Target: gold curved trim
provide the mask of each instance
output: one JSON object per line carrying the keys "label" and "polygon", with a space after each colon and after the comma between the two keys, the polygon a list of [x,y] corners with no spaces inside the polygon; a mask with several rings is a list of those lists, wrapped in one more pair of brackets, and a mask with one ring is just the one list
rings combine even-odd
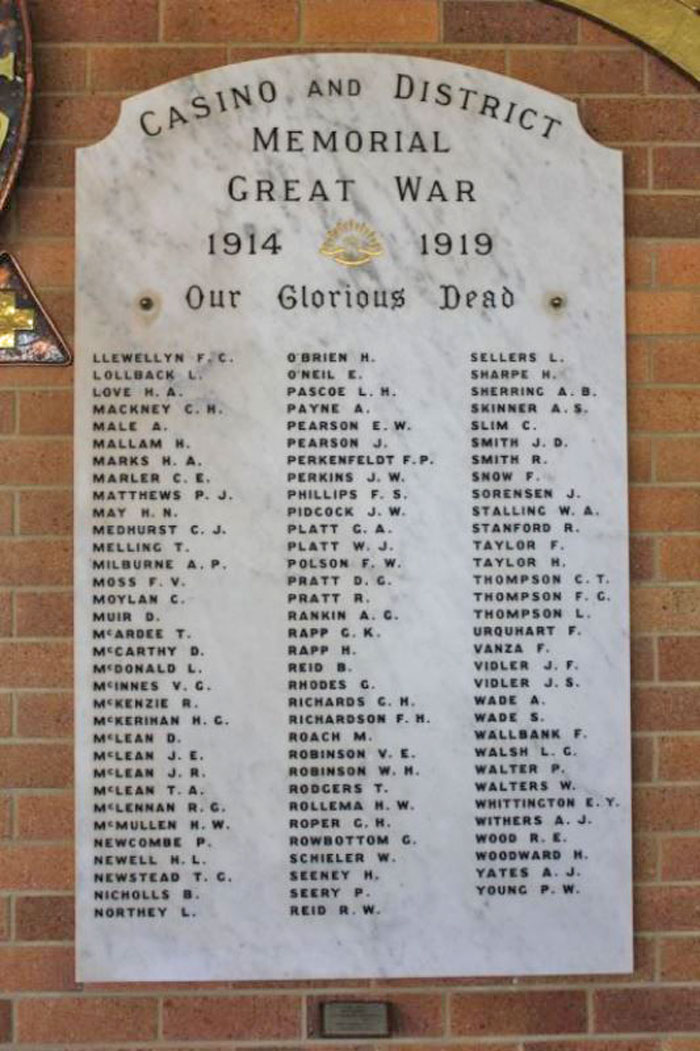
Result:
{"label": "gold curved trim", "polygon": [[554,0],[556,4],[575,9],[635,38],[664,56],[693,78],[700,81],[700,0]]}

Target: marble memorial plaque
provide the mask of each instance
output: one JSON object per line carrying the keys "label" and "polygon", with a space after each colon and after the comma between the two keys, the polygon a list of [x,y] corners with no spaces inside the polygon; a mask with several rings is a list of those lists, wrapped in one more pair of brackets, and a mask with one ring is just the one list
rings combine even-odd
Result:
{"label": "marble memorial plaque", "polygon": [[453,64],[401,56],[329,54],[261,60],[199,74],[127,100],[108,139],[78,152],[77,411],[78,974],[84,981],[258,979],[624,972],[631,969],[627,532],[621,156],[587,137],[571,102],[510,79]]}

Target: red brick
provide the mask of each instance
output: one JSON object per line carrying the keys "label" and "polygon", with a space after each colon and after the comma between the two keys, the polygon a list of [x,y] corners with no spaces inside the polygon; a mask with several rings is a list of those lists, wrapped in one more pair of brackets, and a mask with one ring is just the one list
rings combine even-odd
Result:
{"label": "red brick", "polygon": [[109,41],[140,42],[158,39],[158,0],[99,0],[98,4],[86,3],[82,0],[30,0],[30,7],[33,27],[36,39],[42,42],[94,42]]}
{"label": "red brick", "polygon": [[402,42],[406,41],[433,42],[439,40],[439,10],[437,0],[401,0],[400,4],[394,0],[305,0],[304,39],[308,42],[330,42],[345,41],[353,43]]}
{"label": "red brick", "polygon": [[663,1051],[700,1051],[700,1039],[692,1036],[687,1038],[674,1038],[665,1040],[663,1046]]}
{"label": "red brick", "polygon": [[0,1043],[6,1044],[11,1042],[13,1037],[12,1010],[12,1003],[8,1000],[0,1000]]}
{"label": "red brick", "polygon": [[9,839],[13,834],[13,818],[12,799],[10,794],[0,795],[0,839]]}
{"label": "red brick", "polygon": [[72,648],[69,642],[0,642],[0,687],[11,688],[57,688],[70,687],[72,683]]}
{"label": "red brick", "polygon": [[655,575],[655,542],[652,538],[632,536],[630,540],[630,572],[632,581],[648,581],[653,579]]}
{"label": "red brick", "polygon": [[650,180],[650,168],[649,149],[645,146],[631,146],[627,145],[622,148],[623,156],[623,163],[624,185],[627,190],[648,188]]}
{"label": "red brick", "polygon": [[48,592],[18,592],[16,596],[16,636],[23,637],[71,636],[73,631],[73,597],[71,592]]}
{"label": "red brick", "polygon": [[34,57],[36,89],[38,94],[80,92],[85,90],[87,69],[87,49],[83,47],[63,47],[55,45],[45,46],[41,45],[34,48]]}
{"label": "red brick", "polygon": [[71,141],[86,144],[98,141],[106,137],[116,125],[119,113],[120,103],[118,98],[99,96],[67,96],[47,96],[42,101],[41,107],[37,109],[33,122],[33,140]]}
{"label": "red brick", "polygon": [[271,44],[262,46],[258,45],[247,46],[234,44],[227,47],[228,62],[233,63],[238,63],[276,57],[286,57],[291,54],[298,55],[314,54],[318,52],[331,53],[346,50],[340,45],[330,44],[321,48],[295,46],[292,52],[288,46],[275,46]]}
{"label": "red brick", "polygon": [[633,860],[634,880],[638,883],[656,880],[658,868],[658,858],[659,852],[657,836],[653,835],[634,835],[633,842]]}
{"label": "red brick", "polygon": [[41,844],[21,845],[11,845],[3,844],[0,848],[0,888],[7,890],[67,890],[73,887],[73,846],[49,846]]}
{"label": "red brick", "polygon": [[74,275],[74,244],[69,240],[46,241],[25,241],[9,247],[17,256],[24,270],[31,275],[33,283],[40,288],[45,287],[72,286]]}
{"label": "red brick", "polygon": [[0,592],[0,635],[9,638],[12,634],[12,594],[9,592]]}
{"label": "red brick", "polygon": [[72,478],[72,448],[70,443],[62,440],[46,441],[27,439],[0,443],[0,485],[58,485],[71,483]]}
{"label": "red brick", "polygon": [[664,238],[692,238],[700,236],[700,215],[695,198],[681,194],[669,195],[630,193],[625,197],[625,222],[627,235],[631,237]]}
{"label": "red brick", "polygon": [[59,946],[43,946],[39,948],[31,946],[0,945],[0,991],[4,992],[57,991],[71,991],[77,988],[74,979],[74,953],[72,948]]}
{"label": "red brick", "polygon": [[637,483],[643,483],[652,481],[652,449],[651,438],[629,438],[629,481]]}
{"label": "red brick", "polygon": [[0,395],[0,434],[6,435],[14,432],[16,426],[15,395],[11,392],[2,392]]}
{"label": "red brick", "polygon": [[10,492],[0,492],[0,535],[7,535],[13,532],[14,525],[14,494]]}
{"label": "red brick", "polygon": [[635,790],[635,828],[641,832],[686,831],[700,830],[700,786],[644,786]]}
{"label": "red brick", "polygon": [[85,998],[67,997],[48,999],[23,999],[17,1003],[17,1039],[23,1043],[81,1043],[101,1041],[113,1042],[129,1040],[146,1041],[155,1039],[157,1030],[157,998],[137,997],[89,997]]}
{"label": "red brick", "polygon": [[661,580],[682,581],[700,580],[700,537],[672,537],[659,539],[659,573]]}
{"label": "red brick", "polygon": [[631,673],[633,682],[652,681],[655,677],[655,639],[650,637],[642,637],[634,636],[631,641]]}
{"label": "red brick", "polygon": [[31,186],[54,187],[73,187],[75,180],[75,146],[58,143],[45,143],[30,141],[27,147],[22,168],[22,186],[27,187]]}
{"label": "red brick", "polygon": [[628,401],[629,423],[630,430],[635,431],[686,432],[700,429],[700,389],[680,389],[649,387],[635,387],[629,391]]}
{"label": "red brick", "polygon": [[700,189],[700,146],[669,146],[652,149],[653,186],[657,189],[666,190],[695,190]]}
{"label": "red brick", "polygon": [[683,982],[700,980],[700,937],[676,937],[674,938],[664,938],[660,940],[660,976],[662,980],[673,982]]}
{"label": "red brick", "polygon": [[687,383],[700,383],[700,340],[675,340],[666,344],[658,345],[654,348],[652,359],[653,363],[653,380],[658,383],[680,384]]}
{"label": "red brick", "polygon": [[125,48],[98,47],[91,50],[91,90],[96,91],[142,91],[194,73],[226,65],[228,60],[226,46],[213,47],[155,47]]}
{"label": "red brick", "polygon": [[661,842],[661,880],[670,882],[685,881],[697,882],[700,878],[700,836],[664,837]]}
{"label": "red brick", "polygon": [[0,591],[0,636],[8,640],[14,635],[13,626],[13,608],[14,596],[11,591]]}
{"label": "red brick", "polygon": [[659,679],[669,681],[691,681],[700,679],[700,637],[692,636],[663,637],[658,640],[659,667]]}
{"label": "red brick", "polygon": [[684,438],[665,440],[658,440],[656,448],[656,477],[658,481],[669,482],[695,482],[700,481],[700,437],[698,438]]}
{"label": "red brick", "polygon": [[700,243],[695,242],[659,244],[657,251],[657,272],[656,276],[657,284],[671,286],[697,286],[700,282]]}
{"label": "red brick", "polygon": [[[634,1038],[602,1040],[592,1038],[588,1040],[570,1040],[562,1039],[539,1041],[531,1043],[525,1042],[524,1047],[525,1051],[663,1051],[661,1042],[651,1039]],[[488,1050],[482,1046],[482,1051]]]}
{"label": "red brick", "polygon": [[489,47],[482,48],[474,47],[451,47],[448,51],[438,47],[423,47],[407,44],[395,48],[389,47],[382,50],[389,54],[407,54],[444,61],[461,65],[466,65],[504,74],[506,73],[506,50]]}
{"label": "red brick", "polygon": [[540,44],[574,44],[577,38],[577,18],[571,12],[516,0],[478,0],[467,4],[459,0],[447,0],[444,4],[444,40],[449,43]]}
{"label": "red brick", "polygon": [[624,47],[632,47],[632,42],[619,31],[610,26],[599,23],[589,16],[579,17],[579,43],[585,45]]}
{"label": "red brick", "polygon": [[10,935],[10,900],[9,896],[0,897],[0,942],[9,940]]}
{"label": "red brick", "polygon": [[695,781],[700,780],[700,736],[664,736],[659,739],[659,779],[663,781]]}
{"label": "red brick", "polygon": [[298,1039],[300,1035],[301,1019],[301,999],[295,996],[222,996],[169,998],[164,1001],[163,1035],[166,1040],[180,1039],[197,1040],[251,1040]]}
{"label": "red brick", "polygon": [[25,586],[43,585],[48,586],[68,584],[72,581],[72,546],[70,540],[50,540],[16,539],[0,539],[0,586],[16,585]]}
{"label": "red brick", "polygon": [[550,1033],[585,1032],[587,1023],[585,994],[581,991],[568,990],[561,992],[507,992],[454,994],[451,998],[451,1033],[460,1036],[484,1036],[506,1034],[544,1035]]}
{"label": "red brick", "polygon": [[635,93],[641,89],[643,78],[643,55],[636,52],[623,53],[608,51],[539,50],[533,49],[525,51],[512,51],[510,63],[510,75],[556,93],[578,95],[582,94]]}
{"label": "red brick", "polygon": [[[445,1026],[442,997],[436,995],[416,994],[402,994],[391,995],[392,1011],[392,1033],[398,1038],[425,1038],[443,1035]],[[312,997],[307,998],[307,1028],[309,1037],[316,1038],[321,1035],[321,1005],[324,1001],[335,997]],[[360,1000],[364,997],[349,994],[347,999]],[[370,999],[379,998],[373,994]]]}
{"label": "red brick", "polygon": [[[666,292],[638,291],[630,291],[627,295],[627,319],[629,331],[633,334],[693,334],[697,328],[700,315],[700,293],[681,291]],[[638,392],[635,387],[633,395]]]}
{"label": "red brick", "polygon": [[679,488],[636,487],[630,491],[630,522],[632,531],[651,532],[693,531],[700,530],[700,492]]}
{"label": "red brick", "polygon": [[666,631],[690,631],[700,628],[700,589],[693,587],[658,587],[638,586],[633,589],[631,604],[633,631],[641,632]]}
{"label": "red brick", "polygon": [[628,383],[643,383],[650,380],[650,359],[651,353],[648,339],[643,338],[636,340],[632,339],[628,340],[626,359]]}
{"label": "red brick", "polygon": [[586,128],[593,137],[605,142],[634,142],[694,140],[700,135],[700,105],[696,99],[690,99],[588,98],[583,105],[583,118]]}
{"label": "red brick", "polygon": [[646,55],[648,87],[648,94],[696,95],[698,90],[696,82],[677,67],[666,60],[651,54]]}
{"label": "red brick", "polygon": [[73,727],[73,697],[69,694],[39,693],[24,693],[18,696],[17,709],[17,731],[19,736],[27,738],[38,737],[46,738],[59,737],[70,737]]}
{"label": "red brick", "polygon": [[[0,388],[10,389],[14,392],[20,389],[38,388],[55,389],[63,388],[71,389],[73,385],[73,369],[70,365],[66,366],[51,366],[33,365],[29,368],[22,366],[3,365],[0,375]],[[43,293],[44,300],[43,305],[46,309],[48,299],[52,301],[57,297],[69,294],[65,292],[45,291]]]}
{"label": "red brick", "polygon": [[[134,994],[138,992],[151,993],[158,991],[164,988],[171,989],[176,986],[183,989],[202,987],[196,983],[179,982],[165,983],[124,983],[113,983],[112,989],[107,989],[104,983],[90,983],[90,989],[102,992],[112,991],[117,993],[128,992]],[[231,1044],[213,1044],[209,1043],[205,1046],[195,1048],[190,1044],[167,1045],[167,1051],[233,1051]],[[372,1051],[371,1046],[351,1044],[348,1048],[335,1046],[330,1048],[325,1045],[319,1047],[318,1051],[366,1051]],[[102,1045],[98,1049],[95,1045],[91,1045],[84,1051],[115,1051],[113,1045]],[[135,1046],[130,1044],[127,1049],[120,1045],[117,1051],[146,1051],[146,1045]],[[285,1045],[284,1051],[305,1051],[300,1047],[296,1046],[290,1047]],[[148,1051],[160,1051],[161,1044],[152,1045],[148,1044]],[[207,988],[217,988],[219,983],[210,983],[205,983]],[[283,1051],[275,1046],[271,1051]]]}
{"label": "red brick", "polygon": [[10,737],[12,731],[12,694],[0,694],[0,738]]}
{"label": "red brick", "polygon": [[11,788],[62,788],[72,783],[73,750],[66,744],[8,744],[0,744],[0,787]]}
{"label": "red brick", "polygon": [[625,262],[626,284],[631,287],[647,287],[651,285],[653,277],[653,266],[655,249],[653,245],[644,241],[632,240],[627,240],[625,247]]}
{"label": "red brick", "polygon": [[[392,1040],[391,1045],[383,1045],[391,1047],[392,1051],[485,1051],[484,1045],[477,1041],[449,1041],[449,1043],[431,1042],[409,1042],[403,1043]],[[488,1043],[488,1051],[520,1051],[520,1046],[516,1041],[507,1042],[496,1041]],[[338,1051],[343,1051],[344,1045],[338,1046],[320,1045],[315,1041],[313,1047],[322,1051]],[[351,1048],[347,1051],[362,1051],[362,1048]],[[373,1051],[372,1044],[365,1051]]]}
{"label": "red brick", "polygon": [[46,795],[20,795],[17,800],[18,837],[23,840],[50,840],[73,839],[74,806],[72,793]]}
{"label": "red brick", "polygon": [[639,687],[634,690],[632,709],[634,729],[639,732],[687,731],[700,730],[700,687]]}
{"label": "red brick", "polygon": [[700,1027],[700,998],[694,989],[660,989],[634,989],[595,991],[594,996],[595,1032],[661,1032],[694,1030]]}
{"label": "red brick", "polygon": [[22,237],[39,237],[43,236],[72,237],[75,221],[74,191],[62,188],[33,188],[20,191],[16,197],[16,207],[19,232]]}
{"label": "red brick", "polygon": [[56,942],[72,940],[74,932],[74,901],[72,897],[64,896],[45,896],[21,896],[17,898],[15,906],[16,936],[19,941],[36,942]]}
{"label": "red brick", "polygon": [[632,740],[632,759],[633,781],[638,783],[653,781],[654,753],[654,740],[650,737],[635,735]]}
{"label": "red brick", "polygon": [[190,0],[165,0],[164,11],[164,40],[169,41],[183,41],[200,43],[233,42],[296,41],[299,31],[299,17],[297,0],[259,0],[254,5],[245,0],[201,0],[194,6]]}
{"label": "red brick", "polygon": [[21,533],[32,535],[63,535],[71,533],[73,518],[73,497],[70,490],[23,491],[20,495],[20,509],[19,520]]}

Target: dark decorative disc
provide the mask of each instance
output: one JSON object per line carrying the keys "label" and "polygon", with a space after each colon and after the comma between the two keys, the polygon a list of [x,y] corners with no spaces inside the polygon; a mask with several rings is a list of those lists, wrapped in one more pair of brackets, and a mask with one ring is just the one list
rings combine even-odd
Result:
{"label": "dark decorative disc", "polygon": [[27,140],[33,85],[30,30],[25,0],[0,0],[0,210],[5,206],[18,172]]}

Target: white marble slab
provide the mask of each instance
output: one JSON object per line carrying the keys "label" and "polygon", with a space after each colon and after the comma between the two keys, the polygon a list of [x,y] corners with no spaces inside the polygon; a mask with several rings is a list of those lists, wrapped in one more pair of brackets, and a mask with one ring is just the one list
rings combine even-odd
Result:
{"label": "white marble slab", "polygon": [[233,979],[623,972],[631,969],[627,546],[621,157],[586,137],[572,103],[519,82],[457,65],[400,56],[332,54],[262,60],[192,76],[125,101],[117,128],[104,142],[78,152],[77,432],[78,973],[81,980]]}

